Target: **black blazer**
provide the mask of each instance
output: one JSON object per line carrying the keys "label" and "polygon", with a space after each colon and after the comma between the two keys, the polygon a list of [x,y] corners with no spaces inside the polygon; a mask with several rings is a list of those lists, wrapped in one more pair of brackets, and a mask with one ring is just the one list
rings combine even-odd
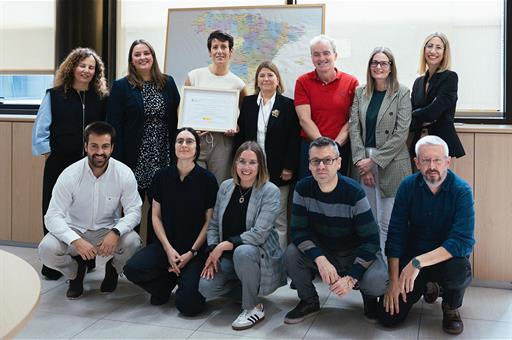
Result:
{"label": "black blazer", "polygon": [[[128,79],[125,77],[114,82],[108,101],[107,115],[106,120],[116,129],[117,135],[117,139],[112,156],[116,159],[124,163],[132,169],[136,167],[139,155],[144,123],[144,108],[142,95],[140,89],[129,84]],[[177,125],[177,110],[180,100],[180,96],[173,78],[167,75],[167,82],[162,92],[166,107],[167,122],[169,133],[169,144],[171,152],[171,159],[173,159],[174,142]]]}
{"label": "black blazer", "polygon": [[[299,152],[300,138],[300,127],[293,100],[277,93],[272,109],[272,113],[269,118],[265,140],[265,150],[270,181],[279,186],[285,185],[290,183],[290,181],[285,182],[280,177],[282,170],[287,169],[293,171],[295,177],[297,169]],[[257,102],[258,95],[251,95],[245,97],[243,101],[238,120],[239,132],[235,138],[235,150],[244,142],[248,140],[256,141],[257,137],[257,124],[259,112],[259,106]]]}
{"label": "black blazer", "polygon": [[416,79],[414,83],[411,98],[413,111],[412,116],[411,130],[414,134],[413,142],[410,148],[410,155],[415,157],[414,146],[420,137],[422,124],[425,122],[431,124],[425,127],[428,131],[428,135],[435,135],[440,137],[448,144],[450,156],[459,158],[465,155],[464,149],[457,135],[454,124],[454,119],[457,99],[458,77],[456,73],[449,70],[433,74],[430,80],[428,91],[425,94],[425,86],[429,76],[428,72],[423,76]]}

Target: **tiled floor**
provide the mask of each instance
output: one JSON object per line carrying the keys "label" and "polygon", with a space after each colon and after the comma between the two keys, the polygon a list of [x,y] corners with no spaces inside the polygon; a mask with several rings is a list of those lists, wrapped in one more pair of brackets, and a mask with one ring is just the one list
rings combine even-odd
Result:
{"label": "tiled floor", "polygon": [[[237,338],[258,339],[331,339],[335,338],[368,339],[429,339],[454,338],[442,332],[440,301],[430,306],[421,302],[414,307],[407,321],[397,329],[389,330],[380,326],[366,323],[362,316],[362,302],[358,292],[353,292],[344,299],[336,298],[321,282],[317,285],[323,310],[316,316],[296,325],[284,325],[283,317],[297,302],[296,292],[284,286],[263,301],[266,309],[266,319],[252,329],[244,331],[233,331],[230,325],[239,313],[240,306],[230,300],[219,299],[208,302],[206,311],[198,317],[190,318],[180,315],[171,303],[158,307],[149,305],[147,294],[122,278],[115,293],[104,295],[98,291],[103,275],[104,260],[98,260],[98,269],[86,276],[85,283],[86,295],[81,299],[72,301],[65,298],[67,287],[64,279],[53,281],[42,280],[42,293],[39,305],[31,320],[17,338],[80,339],[117,338],[132,339],[155,338],[192,339],[233,339]],[[461,310],[466,330],[458,339],[474,339],[491,338],[512,339],[512,290],[471,287],[467,290],[464,305]],[[39,273],[40,267],[35,249],[0,245],[0,249],[14,253],[34,266]]]}

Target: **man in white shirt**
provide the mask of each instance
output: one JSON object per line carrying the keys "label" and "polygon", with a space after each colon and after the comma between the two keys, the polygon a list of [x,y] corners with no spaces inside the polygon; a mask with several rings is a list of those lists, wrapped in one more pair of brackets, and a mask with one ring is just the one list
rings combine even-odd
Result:
{"label": "man in white shirt", "polygon": [[122,273],[125,263],[141,246],[141,239],[133,229],[140,222],[142,202],[138,193],[136,180],[131,169],[119,161],[110,158],[115,143],[115,129],[106,122],[93,122],[84,130],[84,146],[87,156],[64,170],[56,182],[48,210],[44,218],[49,232],[39,244],[39,255],[43,264],[61,272],[70,279],[66,296],[74,300],[83,294],[83,281],[86,270],[85,260],[92,259],[96,256],[113,256],[106,264],[105,277],[99,289],[103,292],[112,292],[117,288],[118,274]]}

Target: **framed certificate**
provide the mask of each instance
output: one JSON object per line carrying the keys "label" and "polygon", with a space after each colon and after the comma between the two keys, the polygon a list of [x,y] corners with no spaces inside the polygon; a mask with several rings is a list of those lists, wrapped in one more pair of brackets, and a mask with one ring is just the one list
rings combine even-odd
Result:
{"label": "framed certificate", "polygon": [[239,111],[239,90],[231,90],[213,89],[197,87],[185,86],[184,85],[178,118],[178,128],[186,126],[202,131],[224,132],[231,129],[236,129],[237,120]]}

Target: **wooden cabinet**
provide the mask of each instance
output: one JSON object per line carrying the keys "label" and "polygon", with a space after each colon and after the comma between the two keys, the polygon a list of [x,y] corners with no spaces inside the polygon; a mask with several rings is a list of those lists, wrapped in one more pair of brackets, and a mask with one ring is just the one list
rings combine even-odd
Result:
{"label": "wooden cabinet", "polygon": [[11,240],[11,181],[12,147],[12,132],[11,128],[12,124],[9,122],[0,122],[0,153],[2,160],[0,163],[0,240]]}
{"label": "wooden cabinet", "polygon": [[43,236],[42,227],[42,182],[44,163],[44,157],[33,157],[31,153],[31,137],[32,123],[26,122],[16,122],[12,124],[13,143],[12,168],[12,186],[13,190],[12,201],[12,234],[11,239],[14,241],[30,243],[39,243]]}
{"label": "wooden cabinet", "polygon": [[510,262],[512,255],[512,153],[512,134],[491,134],[475,133],[475,153],[476,157],[475,168],[475,182],[474,186],[475,194],[476,223],[475,234],[477,242],[475,248],[474,267],[475,277],[482,280],[503,281],[512,281],[512,266]]}

